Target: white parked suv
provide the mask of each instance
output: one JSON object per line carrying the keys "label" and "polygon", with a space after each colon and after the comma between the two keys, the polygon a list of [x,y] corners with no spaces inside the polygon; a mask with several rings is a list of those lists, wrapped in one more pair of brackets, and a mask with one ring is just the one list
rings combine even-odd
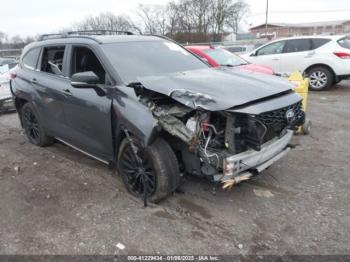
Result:
{"label": "white parked suv", "polygon": [[240,55],[251,63],[264,65],[273,68],[276,73],[282,75],[289,74],[296,70],[300,71],[310,78],[310,89],[315,90],[324,90],[328,88],[342,80],[350,77],[350,35],[344,36],[311,36],[295,37],[277,40],[266,44],[247,54]]}

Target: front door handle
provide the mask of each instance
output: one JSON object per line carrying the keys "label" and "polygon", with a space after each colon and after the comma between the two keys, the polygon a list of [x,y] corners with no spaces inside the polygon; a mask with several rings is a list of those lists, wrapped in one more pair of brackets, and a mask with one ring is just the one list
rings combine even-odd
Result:
{"label": "front door handle", "polygon": [[72,96],[72,94],[70,90],[68,89],[64,89],[62,90],[64,95],[67,96]]}
{"label": "front door handle", "polygon": [[31,83],[33,84],[37,84],[38,82],[36,78],[32,78],[34,79],[31,79]]}
{"label": "front door handle", "polygon": [[279,58],[274,58],[271,60],[275,61],[279,61],[281,59]]}

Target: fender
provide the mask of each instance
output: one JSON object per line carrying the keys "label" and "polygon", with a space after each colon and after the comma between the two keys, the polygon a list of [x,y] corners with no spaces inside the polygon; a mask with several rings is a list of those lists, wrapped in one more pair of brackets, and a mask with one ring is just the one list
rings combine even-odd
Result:
{"label": "fender", "polygon": [[115,139],[117,142],[121,140],[119,137],[122,133],[123,127],[129,130],[131,134],[132,134],[138,138],[142,144],[142,146],[146,147],[151,144],[157,136],[160,130],[157,121],[153,116],[152,113],[148,107],[140,102],[133,89],[129,87],[123,86],[117,86],[114,94],[112,106],[113,113],[112,116],[112,121],[114,121],[115,131]]}

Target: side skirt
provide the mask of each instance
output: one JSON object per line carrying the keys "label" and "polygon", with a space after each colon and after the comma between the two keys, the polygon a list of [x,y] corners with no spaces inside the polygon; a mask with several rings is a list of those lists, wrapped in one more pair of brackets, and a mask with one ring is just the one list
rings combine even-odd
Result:
{"label": "side skirt", "polygon": [[54,138],[61,142],[70,147],[88,156],[105,164],[110,166],[112,164],[109,162],[104,160],[89,153],[69,143],[59,138],[56,137]]}

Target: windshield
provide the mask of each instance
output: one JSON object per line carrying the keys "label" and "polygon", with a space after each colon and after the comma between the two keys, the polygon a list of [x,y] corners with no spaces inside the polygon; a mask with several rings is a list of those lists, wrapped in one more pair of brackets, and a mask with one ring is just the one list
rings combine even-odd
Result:
{"label": "windshield", "polygon": [[338,39],[338,43],[341,47],[345,48],[350,49],[350,36],[348,36],[343,38],[339,40]]}
{"label": "windshield", "polygon": [[205,53],[218,63],[219,65],[224,66],[238,66],[243,64],[247,64],[247,62],[245,60],[234,54],[233,54],[226,50],[217,48],[219,49],[207,49],[203,51]]}
{"label": "windshield", "polygon": [[107,56],[119,74],[123,81],[127,83],[138,81],[139,77],[163,75],[166,74],[186,71],[199,69],[208,68],[209,66],[177,44],[164,40],[162,41],[142,41],[128,42],[105,44],[101,46]]}

